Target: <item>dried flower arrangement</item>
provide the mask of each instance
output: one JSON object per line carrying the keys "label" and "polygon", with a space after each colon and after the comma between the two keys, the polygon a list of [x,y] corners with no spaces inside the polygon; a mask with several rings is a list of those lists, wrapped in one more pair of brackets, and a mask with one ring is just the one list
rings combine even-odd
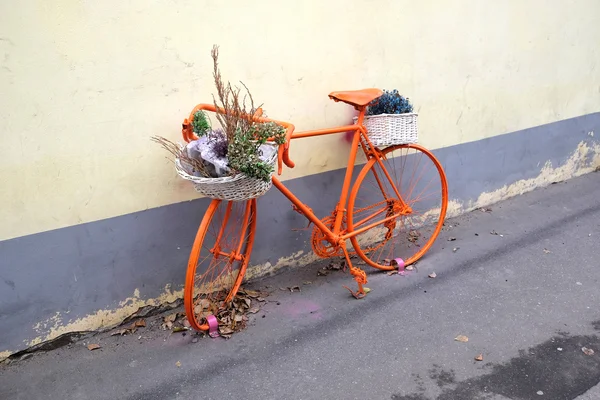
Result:
{"label": "dried flower arrangement", "polygon": [[[218,111],[214,114],[222,129],[212,129],[211,123],[205,112],[200,110],[195,112],[191,124],[197,139],[189,143],[184,148],[162,137],[156,136],[151,139],[177,158],[188,174],[194,176],[208,178],[217,178],[241,174],[268,183],[274,170],[274,164],[268,157],[277,149],[273,146],[266,146],[268,139],[273,140],[278,145],[285,143],[285,128],[273,122],[259,122],[254,116],[261,112],[260,107],[256,107],[249,89],[242,83],[246,93],[242,96],[242,89],[223,81],[218,64],[218,47],[214,46],[211,53],[213,61],[213,77],[218,97],[213,96],[213,101]],[[269,150],[271,154],[264,154]]]}

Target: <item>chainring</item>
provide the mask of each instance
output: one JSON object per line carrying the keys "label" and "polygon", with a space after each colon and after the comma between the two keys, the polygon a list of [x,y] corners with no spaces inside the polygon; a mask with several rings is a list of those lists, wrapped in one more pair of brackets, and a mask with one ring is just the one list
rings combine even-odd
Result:
{"label": "chainring", "polygon": [[[333,246],[327,239],[324,233],[316,226],[314,226],[311,235],[311,243],[314,253],[318,256],[322,258],[329,258],[343,255],[342,249],[338,246]],[[332,229],[334,224],[335,220],[332,216],[327,216],[320,220],[324,223],[323,224]]]}

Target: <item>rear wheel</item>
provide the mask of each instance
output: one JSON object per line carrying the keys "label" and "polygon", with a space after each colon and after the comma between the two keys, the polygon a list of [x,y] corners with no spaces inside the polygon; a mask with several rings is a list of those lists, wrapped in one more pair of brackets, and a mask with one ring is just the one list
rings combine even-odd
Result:
{"label": "rear wheel", "polygon": [[204,320],[209,315],[215,315],[232,300],[241,285],[250,257],[254,240],[256,225],[256,199],[243,202],[230,202],[218,200],[213,200],[206,211],[197,233],[189,259],[184,291],[184,303],[186,314],[191,326],[197,330],[207,330],[208,326]]}
{"label": "rear wheel", "polygon": [[349,199],[348,226],[349,232],[356,231],[373,224],[378,224],[351,238],[352,243],[358,255],[368,264],[376,268],[387,270],[395,268],[390,261],[397,258],[402,258],[406,265],[413,263],[421,258],[434,242],[442,228],[447,208],[448,196],[446,177],[442,167],[433,154],[423,147],[415,144],[409,144],[388,147],[382,151],[382,159],[371,158],[363,168],[356,181]]}

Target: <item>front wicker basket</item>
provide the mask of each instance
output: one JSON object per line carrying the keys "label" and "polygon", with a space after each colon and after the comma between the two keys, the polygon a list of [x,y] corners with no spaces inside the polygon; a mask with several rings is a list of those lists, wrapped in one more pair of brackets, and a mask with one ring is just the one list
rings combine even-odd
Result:
{"label": "front wicker basket", "polygon": [[[272,181],[270,178],[268,182],[254,178],[249,177],[242,173],[230,176],[215,178],[197,177],[189,174],[182,166],[179,159],[175,159],[175,164],[176,170],[179,176],[194,183],[195,189],[200,193],[209,198],[231,201],[244,201],[259,197],[265,194],[272,187]],[[272,156],[266,162],[274,167],[277,161],[278,152],[274,151]],[[277,147],[276,143],[266,143],[271,146]]]}
{"label": "front wicker basket", "polygon": [[[374,145],[379,147],[392,145],[418,143],[418,136],[417,113],[406,113],[404,114],[384,114],[365,116],[363,123],[367,130],[369,138]],[[357,123],[357,117],[355,117],[353,122]]]}

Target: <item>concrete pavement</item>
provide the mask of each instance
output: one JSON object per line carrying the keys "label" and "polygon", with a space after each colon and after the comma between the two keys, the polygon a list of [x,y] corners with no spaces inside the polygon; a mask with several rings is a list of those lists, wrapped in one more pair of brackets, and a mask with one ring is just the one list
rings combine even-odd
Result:
{"label": "concrete pavement", "polygon": [[[0,367],[0,399],[384,399],[407,400],[550,399],[600,399],[600,242],[600,173],[593,173],[573,180],[553,185],[491,207],[491,212],[477,211],[449,221],[434,247],[409,276],[370,273],[368,285],[372,290],[365,300],[355,301],[341,285],[351,283],[350,275],[335,271],[326,276],[317,276],[317,270],[326,264],[316,264],[258,282],[255,287],[270,286],[273,293],[247,329],[228,340],[203,338],[192,344],[192,335],[172,334],[149,327],[132,336],[116,337],[102,334],[65,347]],[[278,287],[302,286],[302,292],[282,291]],[[103,348],[90,352],[84,345],[94,342]],[[469,336],[466,344],[453,339],[458,335]],[[583,354],[582,346],[596,350],[594,355]],[[483,361],[473,359],[482,353]],[[437,278],[427,278],[434,271]]]}

